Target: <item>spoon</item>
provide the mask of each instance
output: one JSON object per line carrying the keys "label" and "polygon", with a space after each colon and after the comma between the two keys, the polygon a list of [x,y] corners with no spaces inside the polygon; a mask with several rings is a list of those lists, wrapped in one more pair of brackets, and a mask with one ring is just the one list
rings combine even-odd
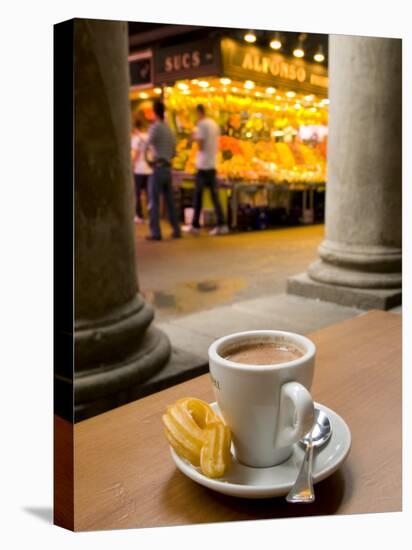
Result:
{"label": "spoon", "polygon": [[329,419],[326,414],[319,409],[315,409],[315,421],[311,431],[306,434],[299,442],[306,446],[304,458],[298,476],[294,485],[286,497],[287,502],[292,503],[312,503],[315,499],[312,475],[313,449],[324,445],[330,437],[332,432],[332,428]]}

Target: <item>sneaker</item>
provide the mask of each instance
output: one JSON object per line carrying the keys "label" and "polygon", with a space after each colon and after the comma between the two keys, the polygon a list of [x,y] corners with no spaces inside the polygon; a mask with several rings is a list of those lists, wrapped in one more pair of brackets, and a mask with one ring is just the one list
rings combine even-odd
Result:
{"label": "sneaker", "polygon": [[161,237],[151,236],[153,235],[149,235],[145,237],[146,240],[151,241],[161,241],[162,239]]}
{"label": "sneaker", "polygon": [[224,235],[229,233],[229,229],[227,225],[222,225],[224,226],[218,226],[209,232],[209,235],[214,236],[220,235]]}
{"label": "sneaker", "polygon": [[229,233],[229,227],[227,225],[223,225],[219,227],[219,235],[225,235]]}
{"label": "sneaker", "polygon": [[199,235],[200,233],[200,229],[192,226],[193,225],[185,225],[187,226],[182,226],[182,231],[189,234],[195,235]]}
{"label": "sneaker", "polygon": [[172,233],[171,238],[172,239],[178,239],[182,238],[182,235],[179,233]]}
{"label": "sneaker", "polygon": [[144,223],[144,219],[138,216],[135,216],[134,218],[134,222],[137,224],[142,224]]}

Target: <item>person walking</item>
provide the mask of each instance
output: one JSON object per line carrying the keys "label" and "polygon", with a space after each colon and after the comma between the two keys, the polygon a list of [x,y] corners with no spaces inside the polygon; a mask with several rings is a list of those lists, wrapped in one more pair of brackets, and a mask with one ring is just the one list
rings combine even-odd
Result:
{"label": "person walking", "polygon": [[[173,231],[172,238],[181,238],[181,233],[178,218],[174,201],[172,185],[171,161],[175,153],[176,139],[170,128],[164,120],[165,107],[162,101],[156,101],[153,106],[155,117],[155,121],[150,128],[145,150],[145,155],[146,159],[153,168],[153,172],[149,177],[148,183],[149,201],[149,215],[150,235],[145,238],[148,240],[162,240],[159,216],[159,211],[160,195],[163,194],[169,221]],[[150,151],[153,157],[149,159]]]}
{"label": "person walking", "polygon": [[209,188],[216,215],[217,225],[209,234],[214,235],[223,235],[229,232],[228,226],[225,224],[223,211],[219,199],[217,190],[216,169],[216,160],[218,149],[218,140],[220,132],[217,123],[212,119],[206,116],[205,108],[201,103],[196,106],[197,126],[194,136],[199,148],[196,159],[196,166],[197,170],[195,184],[194,209],[194,213],[191,225],[184,228],[185,231],[194,234],[198,234],[200,230],[199,222],[202,203],[203,189]]}
{"label": "person walking", "polygon": [[135,223],[142,223],[144,217],[142,207],[142,192],[144,191],[147,197],[148,180],[149,176],[152,172],[152,170],[146,160],[145,154],[146,144],[148,139],[148,135],[145,126],[141,120],[137,119],[135,123],[135,127],[132,133],[131,142],[131,148],[135,187],[136,204],[135,207]]}

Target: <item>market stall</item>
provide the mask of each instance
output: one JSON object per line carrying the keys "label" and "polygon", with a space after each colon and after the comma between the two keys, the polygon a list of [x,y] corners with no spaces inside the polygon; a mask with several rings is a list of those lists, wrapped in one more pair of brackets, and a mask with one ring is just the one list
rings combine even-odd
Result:
{"label": "market stall", "polygon": [[[204,104],[209,116],[218,122],[221,131],[217,168],[221,198],[226,206],[229,222],[232,227],[255,228],[275,225],[282,220],[309,223],[324,216],[317,206],[322,205],[326,178],[326,156],[328,109],[327,90],[327,76],[325,67],[316,65],[244,44],[225,38],[217,44],[200,42],[156,50],[153,54],[153,82],[146,85],[144,90],[134,87],[130,94],[134,112],[145,110],[153,99],[161,96],[166,103],[169,123],[177,135],[177,154],[172,163],[178,188],[189,190],[193,185],[197,147],[191,136],[195,127],[195,106],[200,103]],[[256,222],[247,222],[244,213],[249,209]],[[183,207],[189,207],[190,201],[183,201]]]}

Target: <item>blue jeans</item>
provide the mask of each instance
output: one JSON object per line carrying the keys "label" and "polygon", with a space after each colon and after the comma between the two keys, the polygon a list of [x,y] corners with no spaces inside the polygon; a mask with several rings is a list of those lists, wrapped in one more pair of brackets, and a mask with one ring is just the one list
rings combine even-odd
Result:
{"label": "blue jeans", "polygon": [[148,207],[149,213],[149,223],[151,236],[157,238],[161,238],[161,233],[159,215],[160,194],[163,194],[165,202],[168,218],[173,230],[173,236],[180,236],[180,226],[178,220],[173,194],[171,168],[168,166],[156,166],[149,177],[148,184],[148,189],[149,203]]}

